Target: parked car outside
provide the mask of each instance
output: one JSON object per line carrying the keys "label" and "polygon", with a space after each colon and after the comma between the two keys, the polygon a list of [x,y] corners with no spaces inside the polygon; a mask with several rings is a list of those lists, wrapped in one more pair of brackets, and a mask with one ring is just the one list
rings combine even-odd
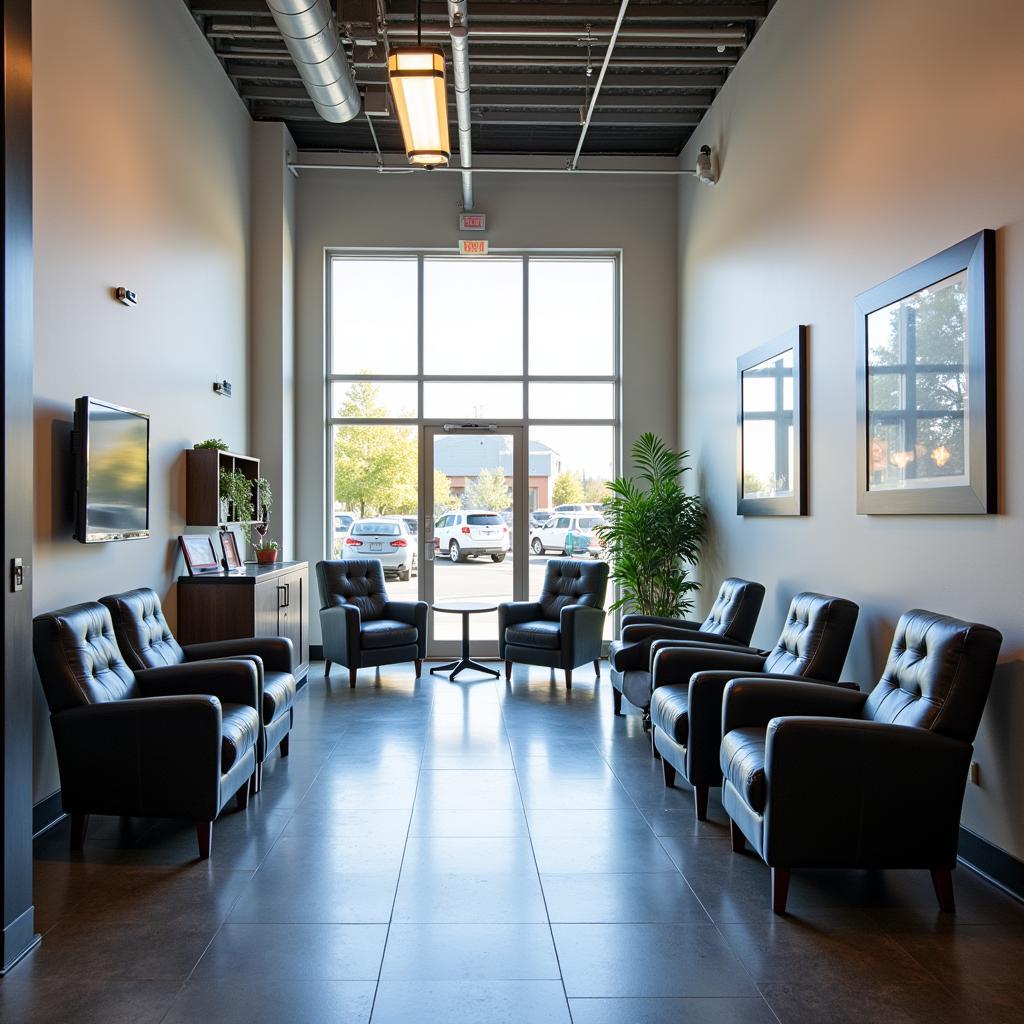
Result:
{"label": "parked car outside", "polygon": [[542,525],[555,514],[553,509],[548,508],[542,508],[531,511],[529,515],[530,525],[531,530]]}
{"label": "parked car outside", "polygon": [[346,533],[351,526],[356,520],[356,516],[352,514],[344,512],[334,512],[334,530],[336,535],[342,535]]}
{"label": "parked car outside", "polygon": [[414,536],[416,536],[418,532],[418,518],[414,515],[410,515],[401,517],[405,523],[410,533]]}
{"label": "parked car outside", "polygon": [[399,517],[391,518],[360,519],[352,524],[344,541],[342,559],[353,559],[375,558],[380,560],[385,575],[395,575],[399,580],[408,581],[417,571],[415,540],[409,532],[405,522]]}
{"label": "parked car outside", "polygon": [[469,509],[446,513],[438,518],[435,524],[434,545],[439,554],[446,555],[453,562],[464,562],[470,557],[489,555],[493,562],[503,562],[510,548],[510,532],[507,524],[499,513],[487,510]]}
{"label": "parked car outside", "polygon": [[564,514],[555,516],[531,532],[530,547],[534,554],[542,555],[552,550],[568,556],[587,554],[595,558],[600,555],[602,545],[595,531],[596,527],[604,523],[603,517],[591,514]]}

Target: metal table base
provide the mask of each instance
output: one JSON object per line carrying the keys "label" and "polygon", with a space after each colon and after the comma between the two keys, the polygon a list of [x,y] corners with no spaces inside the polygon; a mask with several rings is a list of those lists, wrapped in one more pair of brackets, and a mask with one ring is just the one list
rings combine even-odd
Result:
{"label": "metal table base", "polygon": [[[472,660],[470,656],[470,630],[469,626],[470,616],[475,611],[467,609],[456,612],[462,616],[462,629],[461,656],[459,660],[444,664],[430,669],[430,674],[449,672],[449,680],[453,680],[464,670],[469,669],[492,676],[496,679],[500,678],[500,673]],[[453,611],[444,609],[434,609],[445,611]]]}

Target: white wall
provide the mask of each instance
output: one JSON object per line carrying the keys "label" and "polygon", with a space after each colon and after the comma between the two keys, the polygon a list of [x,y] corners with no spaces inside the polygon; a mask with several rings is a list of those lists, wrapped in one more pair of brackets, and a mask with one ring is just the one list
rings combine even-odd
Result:
{"label": "white wall", "polygon": [[[1024,6],[1016,0],[900,0],[780,0],[682,156],[690,166],[700,144],[711,143],[721,154],[721,182],[713,189],[680,187],[682,435],[697,456],[715,532],[704,574],[716,582],[725,572],[762,580],[769,590],[755,642],[771,642],[792,592],[808,588],[847,596],[861,604],[861,617],[845,675],[870,685],[883,665],[895,619],[906,608],[921,606],[994,625],[1005,635],[1001,662],[977,745],[981,786],[968,788],[964,825],[1024,860],[1024,456],[1024,406],[1017,400],[1024,384],[1024,60]],[[1001,514],[988,517],[866,517],[855,515],[855,350],[853,299],[858,293],[985,227],[997,228]],[[735,515],[735,357],[801,322],[809,325],[810,518],[744,520]]]}
{"label": "white wall", "polygon": [[[580,177],[479,174],[475,180],[476,210],[488,214],[488,238],[493,248],[622,248],[622,312],[623,448],[627,453],[634,438],[650,429],[674,442],[677,430],[676,380],[677,372],[676,195],[673,177]],[[375,173],[318,171],[301,171],[297,192],[296,375],[297,557],[314,562],[324,556],[326,510],[324,374],[325,370],[324,299],[324,248],[336,246],[430,248],[456,245],[461,184],[457,174],[419,174],[384,176]],[[314,614],[310,638],[319,643],[319,624]]]}
{"label": "white wall", "polygon": [[[249,117],[181,0],[36,0],[33,6],[34,125],[36,543],[34,554],[34,604],[36,613],[139,585],[151,585],[162,595],[173,618],[177,536],[184,527],[184,447],[210,436],[220,436],[239,451],[247,448],[247,378],[249,227]],[[151,413],[151,538],[85,547],[71,540],[69,432],[75,398],[85,393]],[[56,791],[58,784],[45,702],[39,691],[36,704],[35,800]],[[137,290],[141,301],[135,309],[117,304],[110,291],[119,284]],[[215,397],[211,382],[227,377],[235,387],[233,399]]]}

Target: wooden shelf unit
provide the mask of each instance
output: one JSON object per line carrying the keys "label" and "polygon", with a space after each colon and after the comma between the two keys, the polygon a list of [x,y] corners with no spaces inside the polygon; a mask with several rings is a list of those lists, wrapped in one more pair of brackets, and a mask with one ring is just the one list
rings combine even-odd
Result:
{"label": "wooden shelf unit", "polygon": [[255,482],[260,475],[260,459],[232,452],[207,449],[186,449],[186,524],[190,526],[228,526],[251,525],[259,520],[252,520],[245,523],[238,521],[225,521],[221,518],[219,491],[219,475],[222,468],[231,471],[240,469],[253,484],[253,507],[256,508]]}

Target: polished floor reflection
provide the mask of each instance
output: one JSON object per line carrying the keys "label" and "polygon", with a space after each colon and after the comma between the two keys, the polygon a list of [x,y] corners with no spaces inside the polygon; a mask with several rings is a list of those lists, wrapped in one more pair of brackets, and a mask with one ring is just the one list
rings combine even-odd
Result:
{"label": "polished floor reflection", "polygon": [[796,873],[787,918],[770,912],[767,869],[753,855],[732,855],[721,808],[713,796],[709,823],[696,824],[689,790],[665,788],[636,713],[614,720],[608,679],[595,687],[582,669],[570,695],[543,670],[516,666],[512,683],[412,677],[411,665],[363,671],[353,692],[339,674],[329,686],[316,665],[297,705],[291,757],[267,764],[263,790],[243,812],[227,811],[215,828],[213,860],[196,862],[193,829],[172,823],[94,818],[84,854],[69,855],[64,825],[36,842],[35,891],[41,947],[0,982],[0,1020],[24,1022],[298,1022],[302,1024],[647,1024],[884,1021],[888,1022],[1019,1021],[1024,1000],[1024,908],[965,869],[956,872],[959,912],[954,920],[937,912],[927,872]]}

